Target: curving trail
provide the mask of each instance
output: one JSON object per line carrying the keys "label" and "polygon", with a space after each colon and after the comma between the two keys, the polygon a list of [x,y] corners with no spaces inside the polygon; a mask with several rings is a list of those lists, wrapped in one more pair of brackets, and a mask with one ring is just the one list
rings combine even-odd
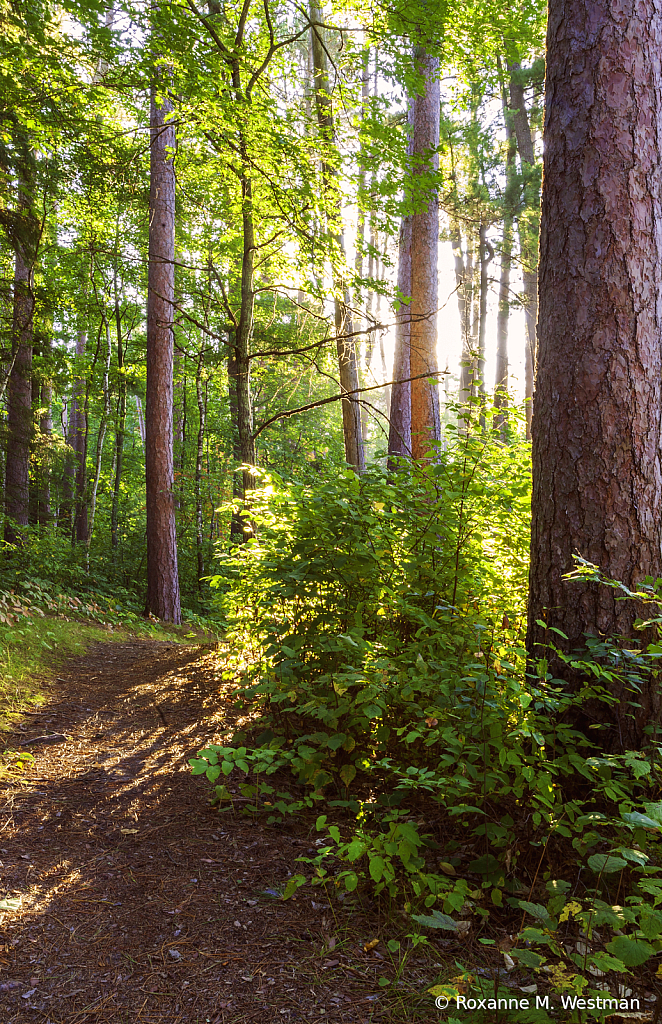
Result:
{"label": "curving trail", "polygon": [[[24,784],[4,787],[0,808],[0,1024],[224,1024],[296,1020],[353,1022],[391,1019],[376,980],[389,970],[378,951],[361,950],[371,927],[359,916],[352,921],[353,940],[335,932],[334,921],[318,889],[287,903],[264,891],[279,886],[313,844],[306,827],[273,829],[229,811],[220,815],[207,806],[207,783],[191,776],[186,760],[213,737],[219,725],[210,722],[220,704],[218,655],[203,647],[139,640],[97,644],[65,670],[41,712],[26,716],[18,734],[35,759]],[[64,741],[43,742],[54,734],[66,736]]]}

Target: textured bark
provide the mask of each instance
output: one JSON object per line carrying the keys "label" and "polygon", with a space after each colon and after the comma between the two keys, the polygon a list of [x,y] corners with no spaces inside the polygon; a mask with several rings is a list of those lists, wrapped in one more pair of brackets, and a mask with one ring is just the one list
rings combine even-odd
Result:
{"label": "textured bark", "polygon": [[150,201],[147,324],[147,374],[145,420],[146,442],[147,580],[147,610],[164,621],[181,622],[174,497],[173,430],[173,327],[175,212],[175,179],[172,153],[175,147],[175,128],[166,120],[172,109],[170,102],[157,96],[157,86],[154,82],[151,91],[150,124]]}
{"label": "textured bark", "polygon": [[206,395],[202,379],[203,351],[201,350],[198,360],[196,378],[196,397],[199,417],[197,439],[195,473],[195,505],[196,539],[197,571],[198,589],[201,589],[204,572],[203,523],[202,478],[204,451],[204,444],[206,425]]}
{"label": "textured bark", "polygon": [[460,373],[459,400],[460,404],[466,404],[471,395],[472,369],[471,335],[470,322],[470,301],[471,295],[470,284],[467,280],[467,269],[462,248],[462,238],[460,224],[456,219],[451,219],[451,243],[453,251],[457,301],[461,332],[462,346],[460,365]]}
{"label": "textured bark", "polygon": [[477,366],[478,389],[482,397],[485,393],[485,340],[486,332],[488,288],[489,284],[488,269],[491,258],[491,249],[488,245],[486,237],[486,226],[482,221],[479,226],[479,256],[480,278]]}
{"label": "textured bark", "polygon": [[[411,383],[411,423],[412,455],[416,460],[428,454],[432,445],[440,439],[439,395],[437,378],[420,378],[420,374],[437,374],[438,251],[439,219],[437,190],[434,186],[428,190],[426,209],[412,216],[411,269],[411,283],[410,372],[413,379]],[[418,68],[425,81],[423,93],[414,97],[412,105],[413,149],[416,174],[419,165],[427,171],[438,171],[438,157],[440,114],[439,60],[425,53],[422,48],[416,46],[415,57]]]}
{"label": "textured bark", "polygon": [[[409,304],[401,303],[396,311],[395,344],[392,378],[396,383],[391,386],[389,442],[388,448],[389,462],[389,469],[393,470],[397,457],[411,457],[411,406],[410,337],[411,314]],[[398,264],[398,291],[405,299],[411,295],[411,248],[412,218],[408,215],[402,219],[400,230]]]}
{"label": "textured bark", "polygon": [[[45,456],[39,471],[39,484],[37,496],[37,513],[38,523],[43,526],[48,525],[51,519],[51,504],[50,487],[51,477],[50,452],[47,448]],[[52,416],[52,388],[49,381],[44,381],[40,387],[39,405],[41,410],[39,425],[41,435],[46,438],[51,438],[53,425]],[[43,346],[45,353],[50,351],[50,340],[46,340]]]}
{"label": "textured bark", "polygon": [[[524,225],[520,217],[518,224],[522,270],[526,336],[525,341],[525,389],[527,436],[531,437],[531,427],[536,351],[536,335],[538,292],[538,241],[537,220],[534,216],[533,225]],[[528,207],[537,210],[540,198],[538,188],[535,184],[532,172],[535,161],[534,145],[527,112],[523,85],[517,78],[519,64],[509,63],[508,68],[511,75],[509,86],[511,111],[510,116],[525,181],[525,199]]]}
{"label": "textured bark", "polygon": [[508,350],[508,332],[510,309],[510,280],[512,259],[514,211],[514,199],[515,177],[514,173],[515,141],[513,135],[512,121],[509,113],[504,89],[502,96],[502,106],[506,137],[506,187],[504,196],[498,305],[496,334],[497,346],[494,405],[499,411],[494,418],[494,429],[501,433],[502,440],[506,441],[509,373]]}
{"label": "textured bark", "polygon": [[[659,0],[615,5],[607,0],[550,0],[541,245],[538,367],[533,420],[533,517],[528,650],[535,656],[536,644],[547,639],[538,618],[566,632],[570,648],[581,646],[585,632],[633,636],[633,618],[642,611],[632,602],[617,601],[611,588],[562,581],[576,552],[631,588],[648,576],[662,577],[662,468],[660,463],[662,259],[662,194],[660,168],[662,101],[662,7]],[[660,714],[657,685],[637,697],[643,707],[632,721],[627,703],[615,710],[618,742],[627,746],[641,738],[642,726]]]}
{"label": "textured bark", "polygon": [[117,273],[114,277],[114,297],[115,325],[117,348],[118,376],[118,396],[116,414],[115,445],[115,470],[113,484],[113,494],[111,510],[111,544],[113,555],[113,560],[116,562],[120,544],[119,537],[119,515],[120,493],[123,465],[124,442],[126,430],[126,400],[127,396],[126,379],[124,372],[124,351],[122,325],[117,286]]}
{"label": "textured bark", "polygon": [[[323,146],[329,153],[336,148],[334,120],[328,75],[327,60],[324,45],[321,13],[317,3],[311,0],[310,9],[312,55],[314,74],[314,87],[318,122]],[[340,388],[345,393],[355,392],[360,386],[353,322],[349,294],[338,268],[334,268],[335,322]],[[360,474],[365,468],[360,402],[355,396],[341,401],[346,461]],[[327,203],[331,237],[338,250],[340,261],[344,262],[345,248],[342,227],[342,199],[337,183],[335,169],[327,158],[322,161],[322,173]]]}
{"label": "textured bark", "polygon": [[8,381],[7,420],[7,447],[5,477],[5,516],[4,537],[6,541],[13,544],[20,543],[22,534],[21,528],[29,524],[29,454],[33,428],[32,417],[32,350],[34,301],[32,291],[32,272],[20,241],[16,247],[14,281],[12,339],[12,367]]}

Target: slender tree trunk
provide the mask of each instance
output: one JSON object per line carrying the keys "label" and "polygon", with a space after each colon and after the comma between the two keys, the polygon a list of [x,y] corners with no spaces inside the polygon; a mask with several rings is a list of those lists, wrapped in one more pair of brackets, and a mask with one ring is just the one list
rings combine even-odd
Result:
{"label": "slender tree trunk", "polygon": [[[242,460],[239,439],[238,386],[238,377],[236,353],[233,335],[229,340],[228,363],[228,391],[230,420],[232,439],[232,457],[236,467],[241,465]],[[230,529],[231,544],[243,543],[245,521],[240,511],[233,511]],[[233,485],[232,490],[233,498],[241,501],[244,497],[242,473],[240,469],[234,468],[232,480]]]}
{"label": "slender tree trunk", "polygon": [[[439,222],[437,189],[434,185],[427,194],[427,210],[412,216],[411,275],[411,287],[410,370],[412,378],[411,387],[411,423],[412,453],[415,460],[428,454],[432,445],[440,440],[440,423],[438,377],[420,378],[424,373],[437,374],[438,250]],[[439,165],[437,151],[439,144],[440,108],[439,59],[429,55],[420,47],[415,47],[415,57],[418,68],[424,79],[424,92],[413,99],[413,149],[415,161],[423,158],[426,171],[437,171]]]}
{"label": "slender tree trunk", "polygon": [[[84,403],[84,378],[80,375],[80,366],[73,383],[69,408],[67,438],[67,444],[72,451],[67,456],[64,470],[61,508],[58,525],[70,529],[72,540],[75,536],[76,504],[76,480],[81,470],[81,462],[84,462],[83,428],[81,410]],[[77,363],[81,363],[86,351],[87,343],[87,329],[78,332],[76,340],[76,351]]]}
{"label": "slender tree trunk", "polygon": [[479,308],[478,335],[477,361],[478,390],[481,396],[485,396],[485,342],[486,330],[488,289],[489,285],[488,274],[488,269],[491,258],[490,254],[491,248],[487,243],[486,234],[486,226],[482,220],[479,226],[479,255],[480,277]]}
{"label": "slender tree trunk", "polygon": [[[533,512],[528,645],[534,659],[549,636],[538,620],[565,632],[569,650],[584,646],[585,633],[636,636],[632,622],[642,609],[607,586],[563,581],[576,552],[633,590],[647,577],[662,578],[661,350],[662,240],[662,74],[659,57],[662,44],[662,12],[655,0],[616,7],[608,0],[589,3],[549,0],[543,200],[541,230],[538,370],[533,415]],[[660,683],[652,679],[635,698],[640,707],[633,708],[626,693],[616,692],[623,700],[610,711],[601,703],[600,716],[613,715],[614,729],[605,744],[613,749],[634,746],[642,740],[644,727],[660,719]],[[552,642],[565,644],[556,632]],[[567,665],[552,670],[568,673]]]}
{"label": "slender tree trunk", "polygon": [[243,248],[241,278],[241,308],[235,338],[237,421],[240,456],[242,464],[243,499],[255,488],[255,478],[250,469],[256,465],[256,455],[253,434],[253,415],[250,379],[250,339],[252,335],[255,297],[253,284],[254,258],[256,247],[253,213],[252,182],[248,172],[248,159],[245,153],[245,170],[242,179],[242,202]]}
{"label": "slender tree trunk", "polygon": [[7,440],[5,483],[5,517],[4,538],[8,543],[16,544],[22,541],[22,528],[29,524],[29,454],[33,428],[32,417],[32,354],[34,301],[32,291],[32,272],[22,243],[19,239],[16,246],[14,279],[12,338],[12,366],[9,376],[8,389]]}
{"label": "slender tree trunk", "polygon": [[412,450],[411,427],[410,337],[411,316],[410,305],[406,301],[411,294],[411,258],[412,218],[406,215],[401,222],[399,242],[397,290],[402,298],[396,308],[395,345],[392,379],[396,382],[391,386],[390,405],[390,420],[388,452],[389,456],[389,471],[394,469],[398,458],[411,456]]}
{"label": "slender tree trunk", "polygon": [[119,511],[122,475],[123,471],[123,456],[126,427],[126,403],[127,395],[126,378],[124,372],[124,351],[122,325],[117,286],[117,273],[114,277],[114,301],[118,372],[118,395],[116,417],[115,446],[115,468],[113,484],[113,494],[111,510],[111,544],[113,555],[113,561],[117,562],[120,543],[119,538]]}
{"label": "slender tree trunk", "polygon": [[[89,405],[90,379],[77,378],[74,386],[76,406],[75,431],[73,442],[75,457],[74,518],[72,536],[72,543],[86,544],[88,537],[88,499],[87,458],[89,434],[89,420],[88,415]],[[92,368],[93,369],[98,358],[99,338],[97,338],[97,345]]]}
{"label": "slender tree trunk", "polygon": [[201,350],[198,362],[196,378],[196,395],[199,419],[197,441],[195,475],[195,503],[196,537],[197,571],[198,589],[201,590],[201,581],[204,574],[203,525],[202,476],[204,453],[204,444],[206,424],[206,402],[203,388],[202,375],[203,351]]}
{"label": "slender tree trunk", "polygon": [[147,333],[146,445],[147,571],[147,610],[163,620],[176,623],[181,621],[174,497],[173,432],[173,317],[175,236],[175,180],[173,158],[176,143],[174,126],[167,120],[173,106],[165,97],[159,101],[160,84],[154,80],[151,90],[150,121],[150,195]]}
{"label": "slender tree trunk", "polygon": [[503,206],[503,219],[497,323],[497,347],[494,404],[498,411],[494,418],[494,429],[500,432],[502,442],[507,439],[508,382],[509,378],[508,347],[508,332],[510,309],[510,277],[512,260],[514,209],[514,191],[516,184],[514,172],[515,142],[504,88],[502,95],[502,107],[506,137],[506,155],[505,162],[506,184]]}
{"label": "slender tree trunk", "polygon": [[[47,526],[51,520],[51,507],[50,484],[51,479],[50,448],[47,444],[40,469],[40,475],[38,495],[38,523],[42,526]],[[51,439],[52,434],[52,387],[50,381],[44,380],[40,387],[40,432],[43,438]],[[42,346],[44,355],[50,353],[50,339],[46,339]],[[45,370],[48,374],[48,366]]]}
{"label": "slender tree trunk", "polygon": [[450,224],[450,237],[453,254],[457,301],[462,343],[460,370],[459,401],[461,405],[467,404],[471,393],[471,370],[470,329],[468,314],[466,271],[464,256],[462,249],[462,238],[460,225],[458,220],[452,216]]}
{"label": "slender tree trunk", "polygon": [[109,378],[112,353],[110,330],[105,313],[103,313],[103,322],[106,344],[106,351],[102,389],[103,389],[103,407],[98,429],[95,462],[95,469],[90,498],[89,528],[86,544],[86,566],[89,573],[89,551],[94,529],[97,495],[101,472],[103,451],[110,409],[110,399]]}
{"label": "slender tree trunk", "polygon": [[532,135],[527,112],[523,85],[518,79],[519,64],[509,62],[508,69],[511,76],[509,87],[512,124],[516,139],[525,184],[524,193],[529,216],[524,224],[521,215],[518,221],[522,270],[526,333],[525,344],[525,387],[527,436],[531,437],[531,423],[536,353],[536,333],[538,293],[538,211],[540,199],[539,191],[534,172],[535,156]]}
{"label": "slender tree trunk", "polygon": [[[335,314],[336,342],[341,392],[349,393],[356,391],[360,385],[349,293],[337,265],[334,269]],[[311,35],[315,93],[318,121],[324,149],[328,151],[336,150],[334,122],[320,9],[315,2],[311,0],[310,7]],[[356,395],[341,401],[346,460],[360,475],[365,467],[361,420],[361,406]],[[328,207],[328,220],[332,224],[330,235],[338,251],[337,259],[343,263],[345,254],[342,220],[341,197],[338,189],[336,172],[327,157],[322,160],[322,172]]]}

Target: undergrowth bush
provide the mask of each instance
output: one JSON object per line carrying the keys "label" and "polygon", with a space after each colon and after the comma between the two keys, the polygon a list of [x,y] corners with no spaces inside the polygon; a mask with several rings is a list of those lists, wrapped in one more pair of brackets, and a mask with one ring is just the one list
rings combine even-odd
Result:
{"label": "undergrowth bush", "polygon": [[[223,556],[214,581],[229,628],[230,661],[224,675],[240,679],[238,698],[248,723],[228,746],[210,746],[191,762],[194,773],[208,775],[220,809],[232,805],[231,778],[240,775],[239,789],[251,813],[264,813],[270,822],[315,807],[322,845],[285,887],[286,898],[304,884],[322,885],[328,894],[370,892],[404,909],[410,920],[409,944],[427,943],[436,929],[461,937],[471,930],[488,947],[505,928],[514,937],[491,976],[494,993],[505,974],[579,997],[607,991],[636,969],[639,985],[654,986],[651,964],[662,949],[662,884],[659,850],[662,822],[660,746],[652,735],[647,749],[609,755],[573,725],[573,709],[587,701],[611,703],[613,685],[655,670],[655,649],[624,658],[622,645],[599,640],[572,664],[584,681],[572,691],[549,674],[545,651],[532,672],[523,643],[529,525],[529,454],[523,441],[506,447],[482,436],[456,438],[433,464],[404,467],[390,479],[374,469],[358,480],[351,472],[313,488],[270,482],[256,494],[250,510],[257,536],[245,546]],[[544,1004],[529,1019],[549,1021]]]}

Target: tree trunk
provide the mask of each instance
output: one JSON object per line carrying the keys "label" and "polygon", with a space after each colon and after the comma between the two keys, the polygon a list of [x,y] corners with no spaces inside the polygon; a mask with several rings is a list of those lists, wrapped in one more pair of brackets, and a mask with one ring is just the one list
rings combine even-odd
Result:
{"label": "tree trunk", "polygon": [[[51,455],[49,447],[45,447],[44,454],[40,468],[40,475],[37,501],[38,523],[42,526],[47,526],[51,520],[51,502],[50,491],[51,469]],[[42,437],[51,439],[53,423],[52,418],[52,387],[50,381],[46,380],[40,385],[40,432]],[[50,354],[50,339],[43,341],[43,355]],[[45,372],[49,372],[48,366]]]}
{"label": "tree trunk", "polygon": [[118,396],[116,418],[115,443],[115,470],[113,484],[113,494],[111,510],[111,542],[113,561],[117,562],[120,543],[119,538],[119,512],[121,483],[123,468],[123,454],[126,429],[126,401],[127,395],[126,378],[124,372],[124,352],[121,317],[117,287],[117,276],[115,272],[114,279],[114,300],[118,371]]}
{"label": "tree trunk", "polygon": [[[427,193],[427,209],[412,216],[411,281],[410,373],[412,377],[411,386],[411,423],[412,455],[416,460],[430,453],[431,446],[440,440],[440,422],[438,378],[419,377],[426,373],[437,374],[438,250],[439,222],[437,189],[434,183]],[[414,53],[419,72],[424,76],[424,91],[413,98],[412,111],[414,161],[423,162],[423,169],[428,172],[438,170],[438,157],[440,113],[439,59],[429,55],[419,46]],[[414,174],[419,169],[415,163]]]}
{"label": "tree trunk", "polygon": [[463,405],[467,405],[471,396],[472,364],[473,357],[471,349],[470,308],[470,290],[467,279],[467,269],[462,248],[462,236],[459,221],[455,218],[451,218],[450,228],[452,249],[453,251],[457,301],[462,343],[460,366],[459,403]]}
{"label": "tree trunk", "polygon": [[[607,0],[591,3],[550,0],[546,92],[546,118],[540,263],[540,302],[538,367],[533,420],[533,513],[528,646],[533,658],[549,636],[537,619],[566,633],[570,650],[583,645],[585,633],[636,636],[632,622],[641,611],[633,601],[616,601],[617,592],[605,586],[562,581],[576,552],[631,589],[647,577],[662,577],[662,468],[660,454],[661,381],[662,191],[660,171],[662,84],[659,55],[662,42],[662,15],[653,0],[616,7]],[[634,718],[625,693],[620,706],[600,714],[614,716],[613,742],[622,748],[641,741],[645,724],[656,721],[660,710],[659,684],[652,681],[636,698],[641,705]]]}
{"label": "tree trunk", "polygon": [[[411,316],[409,304],[401,301],[396,309],[395,344],[392,378],[395,382],[391,387],[389,441],[388,450],[390,471],[394,470],[397,457],[411,457],[411,407],[410,334]],[[412,220],[411,216],[404,216],[401,222],[399,244],[397,288],[400,296],[406,299],[411,295],[411,252]]]}
{"label": "tree trunk", "polygon": [[494,429],[500,432],[502,441],[507,439],[507,420],[509,369],[508,358],[508,330],[510,310],[510,277],[512,260],[514,209],[514,189],[516,185],[514,171],[515,147],[511,118],[509,114],[504,88],[502,95],[502,107],[506,137],[506,154],[505,163],[506,185],[503,204],[503,222],[501,250],[499,292],[496,335],[497,339],[497,347],[494,404],[498,412],[494,418]]}
{"label": "tree trunk", "polygon": [[32,384],[31,380],[34,301],[32,291],[32,269],[27,261],[27,255],[20,239],[17,243],[15,258],[12,333],[12,364],[8,384],[7,445],[5,479],[5,515],[4,538],[8,543],[16,544],[22,541],[22,528],[27,527],[29,519],[29,454],[33,428],[32,417]]}
{"label": "tree trunk", "polygon": [[525,223],[520,215],[518,222],[522,271],[526,334],[525,341],[525,388],[527,437],[531,437],[531,426],[536,350],[536,333],[538,293],[538,211],[540,196],[534,173],[535,157],[532,135],[527,112],[523,85],[518,79],[519,64],[509,62],[508,69],[511,76],[509,86],[512,124],[516,139],[525,186],[524,190],[526,205],[531,212],[530,220]]}
{"label": "tree trunk", "polygon": [[[341,392],[354,393],[360,386],[350,299],[341,271],[337,265],[334,270],[335,316],[336,343]],[[336,148],[333,112],[319,6],[312,0],[310,6],[311,35],[316,107],[323,148],[328,151]],[[361,407],[357,395],[341,401],[346,460],[358,474],[363,472],[365,465],[361,420]],[[329,233],[338,251],[338,261],[344,262],[345,248],[342,230],[342,205],[334,168],[326,157],[322,159],[322,174],[328,209],[328,220],[332,225]]]}
{"label": "tree trunk", "polygon": [[[88,532],[87,457],[89,430],[88,410],[89,406],[90,378],[85,381],[79,376],[74,385],[76,410],[73,440],[75,475],[74,488],[74,520],[72,534],[72,543],[87,544]],[[97,346],[91,370],[90,376],[98,358],[99,338],[97,336]],[[82,337],[85,344],[87,336],[85,333]]]}
{"label": "tree trunk", "polygon": [[492,249],[488,245],[486,237],[486,226],[482,220],[479,226],[479,255],[480,277],[477,365],[478,391],[482,397],[485,393],[485,341],[487,316],[488,280],[488,268],[491,257],[489,253]]}
{"label": "tree trunk", "polygon": [[198,361],[196,380],[196,395],[199,419],[197,440],[195,474],[195,504],[196,538],[197,572],[198,589],[200,592],[202,576],[204,572],[203,533],[202,473],[204,454],[204,443],[206,424],[206,401],[203,392],[202,372],[203,354],[201,349]]}
{"label": "tree trunk", "polygon": [[172,109],[171,101],[158,97],[160,86],[156,80],[151,87],[150,122],[150,199],[147,322],[146,450],[147,570],[147,611],[166,621],[177,623],[181,621],[174,498],[173,429],[173,317],[175,238],[175,180],[173,158],[176,143],[174,126],[167,119]]}

